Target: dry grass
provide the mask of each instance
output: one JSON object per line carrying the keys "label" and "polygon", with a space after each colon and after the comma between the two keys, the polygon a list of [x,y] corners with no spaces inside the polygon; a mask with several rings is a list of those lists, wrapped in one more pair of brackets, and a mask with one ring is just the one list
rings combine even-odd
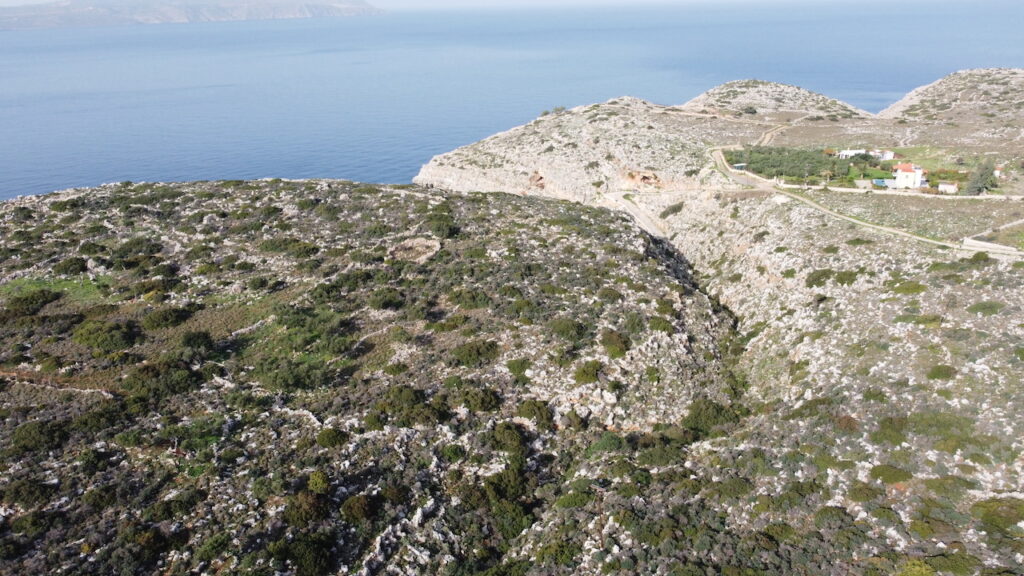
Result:
{"label": "dry grass", "polygon": [[806,194],[812,199],[838,212],[870,223],[893,227],[926,237],[942,240],[955,240],[984,233],[1011,222],[1024,218],[1024,204],[1017,202],[1008,202],[981,200],[966,198],[958,199],[926,198],[899,196],[812,191]]}

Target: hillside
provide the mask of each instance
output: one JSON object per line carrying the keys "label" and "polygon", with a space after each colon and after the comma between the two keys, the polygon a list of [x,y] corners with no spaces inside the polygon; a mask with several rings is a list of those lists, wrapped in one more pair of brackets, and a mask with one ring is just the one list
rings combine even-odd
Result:
{"label": "hillside", "polygon": [[[301,574],[394,569],[463,574],[526,557],[521,531],[563,521],[564,500],[592,493],[575,475],[580,466],[603,466],[628,445],[623,429],[647,443],[673,445],[677,459],[705,435],[734,428],[743,407],[727,351],[733,320],[700,292],[683,261],[619,214],[557,202],[504,195],[446,195],[414,188],[384,189],[346,182],[264,182],[118,185],[0,204],[0,293],[2,297],[0,401],[0,573],[184,573],[190,570],[256,574],[291,568]],[[541,563],[557,567],[567,552],[559,551]]]}
{"label": "hillside", "polygon": [[977,69],[957,72],[926,86],[918,88],[896,103],[879,113],[880,118],[908,119],[941,122],[978,122],[1021,121],[1024,110],[1024,69]]}
{"label": "hillside", "polygon": [[685,104],[682,109],[693,111],[707,111],[735,113],[796,112],[806,115],[813,115],[842,118],[870,117],[871,114],[840,101],[802,88],[779,83],[756,80],[741,80],[729,82],[709,90]]}
{"label": "hillside", "polygon": [[255,1],[235,0],[194,1],[188,0],[70,0],[57,2],[0,8],[0,30],[9,29],[108,26],[144,24],[214,22],[354,16],[375,13],[375,9],[362,0],[259,0]]}
{"label": "hillside", "polygon": [[[781,192],[771,185],[732,172],[716,159],[715,148],[756,143],[811,148],[870,142],[879,146],[927,142],[945,145],[941,150],[903,148],[907,153],[975,157],[1015,158],[1021,145],[1004,134],[953,127],[888,119],[795,120],[792,116],[763,120],[769,114],[668,107],[614,101],[591,110],[619,107],[587,121],[587,107],[566,111],[437,158],[421,171],[418,183],[467,191],[483,180],[487,189],[557,197],[627,211],[650,232],[666,237],[692,265],[701,286],[736,315],[742,348],[736,357],[752,412],[742,432],[705,446],[727,462],[723,477],[745,467],[752,452],[773,478],[771,484],[750,476],[735,481],[741,494],[726,523],[771,527],[811,521],[806,509],[785,507],[819,497],[828,510],[815,511],[813,523],[839,541],[861,529],[878,538],[879,554],[922,574],[973,574],[985,566],[995,574],[1024,571],[1018,545],[1024,513],[1024,464],[1019,457],[1024,430],[1012,415],[1024,408],[1020,374],[1024,355],[1024,327],[1017,321],[1023,309],[1024,264],[1016,253],[1002,261],[958,241],[1024,217],[1020,198],[947,198],[819,191]],[[768,564],[767,573],[899,574],[892,566],[874,572],[842,553],[819,567]],[[980,517],[1005,514],[1014,524],[1005,531],[972,523]],[[803,463],[795,477],[779,470],[788,460]],[[672,149],[647,135],[675,134]],[[540,174],[543,186],[524,186],[529,174]],[[675,149],[689,150],[686,163],[672,156]],[[648,175],[646,182],[627,179],[629,173]],[[589,159],[593,172],[580,173]]]}

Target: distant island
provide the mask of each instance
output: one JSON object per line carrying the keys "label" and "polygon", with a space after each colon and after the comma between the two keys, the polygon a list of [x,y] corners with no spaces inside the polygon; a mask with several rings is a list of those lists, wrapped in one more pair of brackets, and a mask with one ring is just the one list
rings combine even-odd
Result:
{"label": "distant island", "polygon": [[210,1],[184,0],[60,0],[60,1],[0,8],[0,30],[81,27],[116,26],[121,25],[183,23],[342,17],[380,13],[378,9],[361,0],[318,0],[310,2],[299,0],[214,0]]}

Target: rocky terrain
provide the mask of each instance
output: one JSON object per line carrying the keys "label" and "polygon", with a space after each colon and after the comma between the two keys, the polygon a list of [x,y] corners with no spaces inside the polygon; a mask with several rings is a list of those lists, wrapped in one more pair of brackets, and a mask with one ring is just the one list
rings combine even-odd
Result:
{"label": "rocky terrain", "polygon": [[[1021,288],[1024,263],[1017,258],[998,260],[978,250],[951,250],[923,241],[930,238],[969,235],[1019,219],[1023,207],[1014,199],[971,200],[886,197],[814,192],[806,199],[736,176],[714,159],[713,148],[764,142],[839,145],[852,141],[819,141],[820,134],[850,134],[854,130],[876,130],[889,119],[840,119],[810,140],[800,140],[803,120],[764,125],[743,108],[799,111],[809,101],[802,91],[791,90],[793,100],[780,102],[760,83],[739,83],[752,89],[750,97],[722,87],[695,101],[707,114],[726,114],[693,139],[689,179],[654,178],[677,168],[666,154],[639,164],[600,164],[592,170],[615,174],[646,170],[653,178],[645,186],[619,180],[619,185],[580,195],[576,177],[546,172],[559,165],[573,166],[606,150],[589,145],[609,135],[593,134],[557,147],[559,158],[547,158],[522,145],[528,133],[532,143],[550,141],[571,118],[543,118],[528,126],[439,157],[423,169],[416,182],[460,189],[480,174],[489,177],[489,189],[553,195],[626,210],[653,233],[665,236],[693,265],[700,285],[737,315],[743,349],[738,358],[752,412],[741,432],[703,448],[727,452],[740,445],[761,455],[769,468],[790,459],[807,460],[795,478],[775,472],[767,483],[747,476],[746,494],[727,516],[736,526],[810,519],[805,512],[772,513],[788,482],[812,482],[824,492],[823,502],[885,542],[880,549],[904,558],[902,574],[925,574],[1015,573],[1022,570],[1020,548],[996,549],[989,531],[968,520],[994,501],[1013,518],[1010,540],[1020,541],[1024,459],[1020,457],[1022,430],[1015,416],[1024,405],[1020,375],[1024,352]],[[668,116],[671,109],[633,103],[642,115],[615,119],[621,149],[643,149],[647,142],[645,122]],[[981,157],[1019,158],[1017,143],[986,137]],[[872,568],[841,557],[829,566],[833,573],[872,573]],[[814,207],[823,201],[856,217],[846,222]],[[525,188],[523,176],[536,170],[545,175],[545,187]],[[721,102],[723,92],[742,107],[738,110],[709,109],[708,102]],[[931,93],[951,94],[960,74],[932,86]],[[486,151],[492,166],[476,170],[470,166],[479,151]],[[733,123],[764,127],[760,136],[734,131]],[[955,140],[936,142],[952,155],[962,151]],[[994,82],[1016,73],[975,71]],[[878,230],[893,225],[909,234],[899,237]],[[494,169],[499,162],[511,163],[515,170]],[[919,135],[929,134],[926,127],[912,126]],[[877,227],[858,225],[874,217]],[[875,566],[876,573],[901,572]],[[632,120],[642,129],[625,130]],[[782,572],[801,572],[794,565]]]}
{"label": "rocky terrain", "polygon": [[[1008,575],[1024,573],[1024,398],[1020,375],[1024,366],[1024,260],[1010,246],[994,255],[955,240],[1014,224],[1024,204],[1010,194],[1013,175],[979,198],[943,198],[781,189],[725,166],[720,148],[777,143],[809,125],[853,126],[900,121],[866,117],[792,87],[743,82],[684,107],[663,107],[628,98],[547,114],[533,123],[434,159],[411,187],[281,180],[112,185],[9,201],[0,210],[0,574],[647,574],[682,576],[782,574]],[[1010,145],[987,150],[998,158],[1013,158]]]}
{"label": "rocky terrain", "polygon": [[762,114],[769,112],[795,112],[803,115],[814,114],[839,118],[871,117],[871,114],[840,101],[798,87],[759,80],[742,80],[727,83],[714,88],[695,98],[683,106],[684,110],[724,112],[739,114],[749,113]]}
{"label": "rocky terrain", "polygon": [[0,7],[0,30],[12,29],[99,26],[114,26],[136,24],[156,24],[316,18],[321,17],[339,17],[370,14],[378,11],[362,0],[260,0],[256,1],[236,0],[197,1],[187,0],[69,0],[57,2]]}

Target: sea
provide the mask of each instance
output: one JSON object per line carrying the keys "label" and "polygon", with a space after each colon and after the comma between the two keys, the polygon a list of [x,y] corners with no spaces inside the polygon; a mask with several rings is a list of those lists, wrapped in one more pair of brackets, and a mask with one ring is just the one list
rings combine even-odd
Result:
{"label": "sea", "polygon": [[674,4],[552,9],[398,12],[356,18],[14,31],[0,32],[0,199],[104,183],[266,178],[340,178],[367,182],[408,183],[430,157],[533,120],[545,110],[588,104],[630,94],[661,104],[681,104],[719,83],[753,77],[797,85],[847,101],[868,111],[880,111],[912,89],[960,69],[979,67],[1024,67],[1023,3],[1018,1],[924,1],[689,0]]}

